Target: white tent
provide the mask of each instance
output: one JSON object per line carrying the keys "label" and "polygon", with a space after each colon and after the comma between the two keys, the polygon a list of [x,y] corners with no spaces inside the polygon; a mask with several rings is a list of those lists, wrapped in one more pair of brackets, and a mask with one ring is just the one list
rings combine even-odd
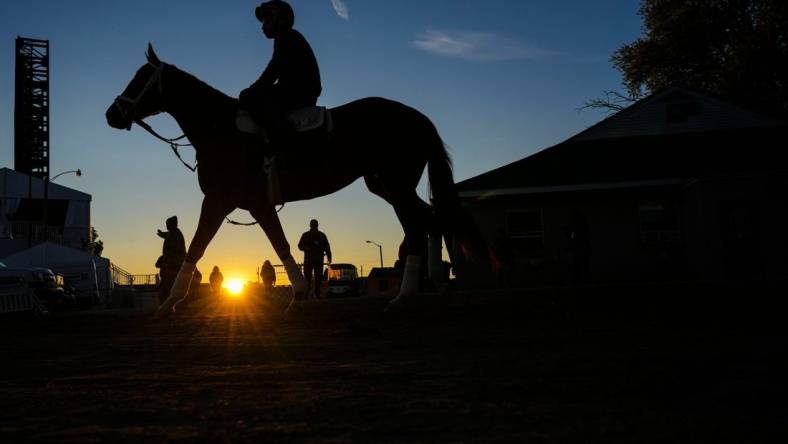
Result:
{"label": "white tent", "polygon": [[84,296],[96,295],[106,302],[113,287],[112,272],[112,266],[109,259],[95,256],[89,253],[49,242],[45,242],[1,259],[6,266],[13,268],[38,267],[50,268],[55,272],[63,275],[67,286],[74,287],[78,293]]}

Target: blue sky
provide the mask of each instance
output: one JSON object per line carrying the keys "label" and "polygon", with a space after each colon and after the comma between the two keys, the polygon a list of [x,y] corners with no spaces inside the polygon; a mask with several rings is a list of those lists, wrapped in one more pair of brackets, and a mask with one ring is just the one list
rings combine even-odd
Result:
{"label": "blue sky", "polygon": [[[422,111],[432,119],[450,148],[458,181],[524,157],[567,138],[605,117],[597,111],[578,111],[584,102],[620,85],[620,75],[608,63],[611,52],[641,34],[636,0],[607,1],[453,0],[291,0],[297,16],[296,27],[310,40],[320,65],[324,88],[319,103],[333,107],[364,96],[380,96],[398,100]],[[86,0],[25,2],[2,0],[0,10],[0,166],[13,166],[13,90],[14,40],[17,35],[51,40],[51,174],[81,167],[82,178],[66,175],[57,182],[93,194],[93,223],[106,245],[105,255],[132,273],[151,273],[162,244],[155,233],[168,215],[177,214],[188,243],[195,229],[201,196],[194,175],[181,167],[165,146],[137,127],[130,132],[111,130],[104,121],[104,111],[142,63],[147,42],[153,43],[159,56],[233,96],[257,78],[271,56],[272,41],[265,39],[252,12],[258,1],[148,0],[132,2]],[[357,182],[332,196],[287,205],[280,215],[292,246],[311,218],[318,218],[332,243],[335,261],[364,265],[365,272],[379,261],[377,249],[363,242],[368,239],[383,244],[385,262],[392,264],[402,233],[391,208]],[[275,259],[272,248],[259,228],[241,228],[227,225],[222,228],[198,267],[207,271],[214,265],[249,280],[265,258]],[[180,135],[171,117],[158,115],[149,122],[163,134]],[[233,217],[248,220],[248,216],[239,210]]]}

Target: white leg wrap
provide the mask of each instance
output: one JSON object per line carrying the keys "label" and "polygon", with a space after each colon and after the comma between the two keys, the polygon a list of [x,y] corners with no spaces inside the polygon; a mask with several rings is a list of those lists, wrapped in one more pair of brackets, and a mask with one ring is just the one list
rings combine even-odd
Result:
{"label": "white leg wrap", "polygon": [[162,305],[158,309],[157,313],[162,313],[168,311],[187,296],[196,265],[184,261],[176,277],[172,286],[168,297]]}
{"label": "white leg wrap", "polygon": [[302,273],[300,268],[297,264],[292,256],[290,256],[282,261],[293,289],[294,293],[304,292],[306,289],[306,281]]}
{"label": "white leg wrap", "polygon": [[419,287],[420,277],[421,256],[408,255],[406,259],[403,276],[398,296],[390,301],[385,311],[402,307],[406,299],[417,293]]}
{"label": "white leg wrap", "polygon": [[414,294],[418,291],[420,279],[421,256],[409,255],[406,259],[403,276],[398,297],[405,296],[409,296]]}
{"label": "white leg wrap", "polygon": [[429,236],[428,241],[428,275],[431,280],[436,283],[442,283],[443,279],[442,247],[442,237],[440,236]]}

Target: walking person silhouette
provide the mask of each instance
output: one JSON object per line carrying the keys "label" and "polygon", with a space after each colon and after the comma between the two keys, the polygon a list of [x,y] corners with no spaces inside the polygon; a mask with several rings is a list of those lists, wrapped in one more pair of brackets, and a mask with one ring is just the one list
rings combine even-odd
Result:
{"label": "walking person silhouette", "polygon": [[304,251],[304,275],[307,282],[307,290],[306,294],[308,294],[314,278],[314,293],[316,298],[320,298],[320,288],[322,283],[323,273],[323,264],[324,255],[330,265],[332,261],[332,255],[327,237],[324,233],[318,230],[319,223],[315,218],[310,221],[310,230],[302,234],[298,246],[299,250]]}

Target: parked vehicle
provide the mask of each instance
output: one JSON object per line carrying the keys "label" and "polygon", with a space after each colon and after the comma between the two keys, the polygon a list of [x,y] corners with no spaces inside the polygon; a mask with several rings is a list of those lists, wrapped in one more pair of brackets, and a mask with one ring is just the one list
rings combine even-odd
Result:
{"label": "parked vehicle", "polygon": [[41,267],[19,268],[10,268],[0,261],[0,283],[24,282],[31,289],[38,300],[50,311],[57,311],[73,307],[76,302],[73,291],[67,291],[64,285],[64,279],[62,275],[54,273],[51,269]]}
{"label": "parked vehicle", "polygon": [[325,292],[326,297],[350,297],[359,295],[359,278],[357,270],[355,266],[351,264],[341,264],[330,264],[327,271],[327,278]]}

